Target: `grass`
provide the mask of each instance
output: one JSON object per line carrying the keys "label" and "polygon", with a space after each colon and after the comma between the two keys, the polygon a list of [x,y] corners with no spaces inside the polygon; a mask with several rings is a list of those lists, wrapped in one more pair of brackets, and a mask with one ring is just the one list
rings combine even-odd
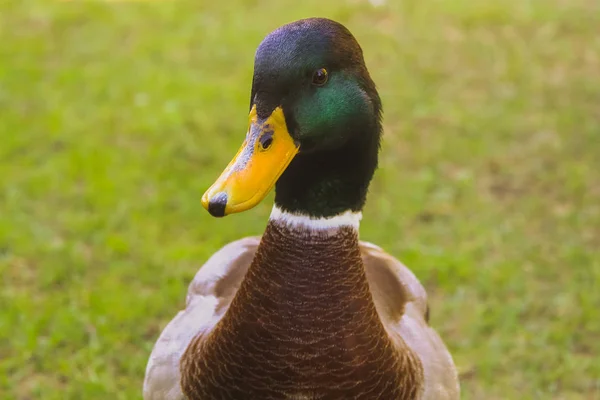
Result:
{"label": "grass", "polygon": [[463,399],[600,399],[600,61],[600,3],[593,0],[410,0],[374,6],[365,1],[324,2],[311,0],[291,6],[275,0],[129,3],[8,1],[0,6],[0,290],[0,391],[2,399],[139,399],[147,357],[161,329],[183,305],[187,285],[202,262],[222,245],[241,236],[261,233],[270,209],[270,199],[251,212],[217,221],[200,207],[200,196],[237,150],[244,134],[254,50],[264,35],[281,24],[312,15],[328,16],[346,24],[358,37],[385,106],[385,141],[361,230],[362,238],[377,243],[409,265],[426,286],[432,301],[432,322],[448,345],[462,374]]}

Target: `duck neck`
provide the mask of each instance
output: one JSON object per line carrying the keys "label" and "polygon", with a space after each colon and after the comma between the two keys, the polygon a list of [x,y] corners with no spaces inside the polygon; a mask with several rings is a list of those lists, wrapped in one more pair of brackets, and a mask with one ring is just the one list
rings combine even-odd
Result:
{"label": "duck neck", "polygon": [[[299,321],[306,321],[320,318],[319,312],[326,314],[333,312],[339,317],[350,316],[356,321],[357,314],[366,318],[376,318],[375,310],[367,282],[359,246],[358,229],[361,213],[348,210],[336,216],[328,218],[316,218],[294,213],[285,212],[275,205],[257,252],[240,291],[240,296],[244,296],[247,292],[253,292],[252,297],[260,295],[265,299],[260,304],[264,313],[278,313],[284,308],[299,317]],[[323,328],[331,327],[332,321],[324,322]],[[347,326],[347,321],[340,321],[340,325]],[[308,324],[305,328],[315,328]]]}
{"label": "duck neck", "polygon": [[364,131],[360,133],[350,134],[352,138],[341,147],[311,151],[309,146],[295,157],[276,183],[275,194],[275,205],[284,212],[303,215],[314,218],[329,218],[349,212],[359,213],[364,206],[369,184],[377,167],[379,146],[380,128],[378,123],[374,123],[375,127]]}

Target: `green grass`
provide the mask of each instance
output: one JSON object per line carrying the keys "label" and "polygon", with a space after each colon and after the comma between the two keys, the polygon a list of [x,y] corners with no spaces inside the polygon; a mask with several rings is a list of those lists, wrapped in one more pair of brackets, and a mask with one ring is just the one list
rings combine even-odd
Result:
{"label": "green grass", "polygon": [[199,266],[222,245],[241,236],[261,233],[270,209],[270,198],[251,212],[215,220],[200,207],[200,197],[237,150],[245,131],[254,50],[265,33],[293,19],[316,15],[332,17],[347,25],[362,43],[369,68],[380,89],[385,109],[385,141],[360,236],[380,245],[409,265],[427,288],[432,302],[432,323],[448,344],[462,375],[463,399],[600,399],[600,34],[600,3],[595,0],[409,0],[376,7],[359,0],[330,3],[314,0],[297,5],[271,0],[143,4],[9,1],[0,6],[0,387],[1,399],[139,399],[146,361],[158,333],[184,304],[186,287]]}

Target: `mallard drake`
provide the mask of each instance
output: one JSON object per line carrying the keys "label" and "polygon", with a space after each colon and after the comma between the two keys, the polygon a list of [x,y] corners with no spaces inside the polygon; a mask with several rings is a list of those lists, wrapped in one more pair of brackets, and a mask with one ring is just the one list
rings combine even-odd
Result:
{"label": "mallard drake", "polygon": [[367,70],[359,44],[344,26],[328,19],[314,18],[293,22],[270,33],[257,48],[250,100],[249,126],[244,143],[224,172],[202,197],[202,205],[216,218],[247,210],[261,202],[275,185],[275,203],[263,237],[243,238],[220,249],[200,268],[189,288],[185,310],[179,312],[160,335],[148,362],[144,386],[144,399],[412,399],[443,400],[459,398],[459,383],[451,355],[436,332],[428,324],[428,307],[425,289],[409,269],[375,245],[359,241],[358,228],[369,184],[377,165],[381,131],[381,100]]}

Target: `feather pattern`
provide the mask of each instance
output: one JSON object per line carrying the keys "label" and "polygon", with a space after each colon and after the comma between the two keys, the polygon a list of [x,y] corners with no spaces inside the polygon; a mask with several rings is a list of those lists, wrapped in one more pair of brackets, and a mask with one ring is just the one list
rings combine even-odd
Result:
{"label": "feather pattern", "polygon": [[[377,246],[364,242],[356,243],[368,286],[361,288],[357,281],[345,281],[355,296],[363,289],[372,295],[375,317],[381,324],[386,338],[371,335],[361,343],[343,343],[343,337],[357,337],[344,329],[357,314],[336,306],[331,298],[318,299],[322,307],[303,310],[305,314],[288,315],[288,320],[314,317],[309,325],[281,325],[284,321],[264,312],[243,316],[245,320],[263,317],[262,326],[271,327],[261,333],[269,332],[271,336],[263,338],[270,350],[258,343],[259,334],[245,343],[232,343],[226,351],[219,346],[209,358],[203,346],[220,326],[235,331],[233,324],[219,324],[236,296],[256,308],[273,295],[271,287],[264,298],[250,300],[237,296],[244,281],[248,282],[261,240],[255,236],[228,244],[210,258],[196,275],[189,288],[186,306],[167,326],[156,343],[148,364],[144,386],[144,400],[172,400],[185,398],[182,385],[188,389],[188,398],[238,398],[230,382],[237,382],[239,373],[245,376],[239,389],[262,394],[260,398],[304,398],[308,399],[351,398],[369,399],[392,393],[396,399],[453,400],[459,398],[458,378],[450,354],[437,334],[426,322],[427,300],[425,290],[410,270]],[[373,360],[368,360],[360,347],[372,352],[387,338],[394,348],[392,352],[383,351]],[[311,285],[311,278],[300,279],[307,271],[298,268],[292,287]],[[247,365],[237,365],[235,357],[245,353],[262,358],[245,358]],[[360,328],[368,334],[378,330],[372,319]],[[208,397],[202,390],[216,390],[219,385],[222,395]],[[357,371],[368,372],[374,379],[370,381],[353,373]],[[323,362],[332,357],[341,362],[329,364],[331,368],[323,368]],[[290,370],[300,384],[290,386]],[[324,235],[322,241],[330,243],[332,235]],[[358,355],[358,359],[344,359],[344,355]],[[358,237],[347,229],[346,234],[350,239]],[[288,367],[286,373],[280,376],[282,365]],[[355,395],[337,396],[345,390]],[[202,375],[205,383],[193,380]],[[341,322],[338,315],[345,315],[348,319]],[[377,394],[368,390],[389,390]],[[307,299],[298,298],[296,307]],[[282,240],[279,235],[266,240]],[[372,368],[360,369],[370,362]],[[297,332],[284,331],[292,326]],[[385,382],[393,382],[393,387],[386,386]],[[306,254],[313,250],[302,247]],[[341,350],[335,351],[336,340]],[[273,235],[268,228],[265,236]],[[298,266],[292,257],[290,264]],[[316,291],[308,291],[309,295],[315,295]],[[328,342],[326,335],[334,335]],[[331,325],[331,331],[322,329]],[[218,386],[206,385],[209,381]],[[327,291],[322,296],[332,296]],[[266,283],[259,288],[267,289]]]}

